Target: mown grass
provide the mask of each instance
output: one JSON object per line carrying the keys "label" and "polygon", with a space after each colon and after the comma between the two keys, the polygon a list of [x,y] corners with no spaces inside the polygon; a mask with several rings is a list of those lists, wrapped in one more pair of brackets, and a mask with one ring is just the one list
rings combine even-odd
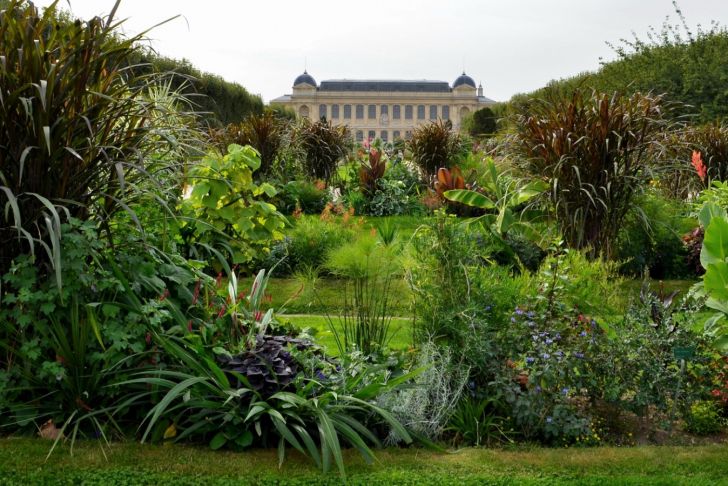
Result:
{"label": "mown grass", "polygon": [[[456,453],[441,453],[418,449],[388,449],[377,452],[377,461],[369,466],[353,451],[346,451],[347,484],[386,485],[390,484],[485,485],[525,484],[542,485],[574,484],[589,485],[728,485],[728,445],[720,445],[685,447],[648,446],[629,448],[602,447],[587,449],[554,449],[521,447],[509,450],[467,448]],[[44,462],[51,443],[37,439],[10,439],[0,440],[0,485],[55,484],[173,484],[178,485],[201,484],[225,485],[232,484],[343,484],[343,479],[335,472],[321,474],[307,459],[292,453],[279,470],[275,450],[259,450],[242,453],[223,452],[182,445],[155,446],[126,443],[113,444],[106,460],[96,443],[78,443],[72,457],[65,445]]]}
{"label": "mown grass", "polygon": [[[316,341],[326,349],[330,354],[337,354],[337,347],[335,338],[330,326],[328,318],[322,315],[285,315],[278,316],[280,320],[289,322],[297,327],[302,329],[309,328],[316,338]],[[411,319],[407,318],[398,318],[396,317],[392,319],[390,326],[390,333],[391,339],[388,344],[391,349],[400,350],[407,349],[412,343],[412,334]],[[341,333],[341,324],[338,316],[331,316],[331,322],[337,331]]]}

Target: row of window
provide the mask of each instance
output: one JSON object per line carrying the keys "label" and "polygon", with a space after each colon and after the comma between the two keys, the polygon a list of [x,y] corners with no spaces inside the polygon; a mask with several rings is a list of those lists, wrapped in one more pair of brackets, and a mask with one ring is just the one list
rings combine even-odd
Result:
{"label": "row of window", "polygon": [[[446,119],[450,119],[450,105],[416,105],[417,115],[417,120],[425,120],[427,108],[429,108],[429,120],[435,120],[439,118]],[[340,119],[340,105],[336,104],[330,105],[330,117],[329,114],[329,105],[323,104],[319,104],[319,118],[324,117],[334,119]],[[343,107],[343,119],[352,119],[352,106],[354,107],[356,119],[364,119],[365,105],[353,105],[345,104]],[[409,120],[413,120],[415,105],[404,105],[404,119]],[[392,119],[398,120],[402,118],[402,105],[392,105]],[[377,119],[377,105],[366,105],[368,119]],[[389,116],[389,105],[379,105],[379,116],[385,115]]]}
{"label": "row of window", "polygon": [[[380,130],[379,137],[382,141],[387,142],[389,141],[389,130]],[[364,142],[364,130],[357,130],[355,136],[357,142]],[[377,134],[375,130],[369,130],[367,133],[367,140],[373,140],[377,138]],[[400,130],[395,130],[391,132],[392,136],[392,140],[397,140],[402,138]],[[412,131],[405,131],[405,139],[411,139]]]}

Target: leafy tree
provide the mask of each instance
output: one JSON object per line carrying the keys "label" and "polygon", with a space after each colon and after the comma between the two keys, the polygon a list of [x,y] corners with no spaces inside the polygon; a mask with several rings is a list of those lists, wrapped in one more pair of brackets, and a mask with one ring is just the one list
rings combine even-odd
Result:
{"label": "leafy tree", "polygon": [[473,112],[471,116],[471,120],[469,124],[468,131],[472,136],[476,136],[491,135],[497,131],[497,118],[494,112],[489,107],[485,107]]}
{"label": "leafy tree", "polygon": [[694,33],[689,27],[676,4],[675,9],[680,21],[679,25],[671,25],[667,19],[660,30],[652,28],[648,31],[646,40],[636,37],[632,40],[623,39],[620,44],[611,45],[617,55],[617,60],[603,63],[597,72],[585,72],[573,77],[553,81],[545,87],[531,93],[514,96],[509,103],[516,105],[515,111],[520,111],[534,99],[552,95],[565,95],[577,89],[594,89],[604,92],[618,91],[628,94],[639,92],[652,92],[663,95],[666,100],[684,104],[675,115],[694,114],[700,122],[725,119],[728,115],[728,91],[725,86],[728,75],[728,31],[714,22],[707,31],[698,27]]}

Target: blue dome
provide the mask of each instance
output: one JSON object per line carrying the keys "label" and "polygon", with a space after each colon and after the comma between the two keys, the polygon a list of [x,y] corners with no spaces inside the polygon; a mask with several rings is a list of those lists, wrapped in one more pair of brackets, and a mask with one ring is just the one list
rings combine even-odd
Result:
{"label": "blue dome", "polygon": [[304,73],[298,76],[295,80],[293,84],[293,86],[297,86],[297,85],[305,83],[314,86],[316,86],[316,82],[314,78],[305,71],[304,72]]}
{"label": "blue dome", "polygon": [[463,72],[459,77],[457,77],[453,84],[453,88],[456,88],[462,85],[467,85],[473,87],[471,88],[476,88],[476,84],[474,80]]}

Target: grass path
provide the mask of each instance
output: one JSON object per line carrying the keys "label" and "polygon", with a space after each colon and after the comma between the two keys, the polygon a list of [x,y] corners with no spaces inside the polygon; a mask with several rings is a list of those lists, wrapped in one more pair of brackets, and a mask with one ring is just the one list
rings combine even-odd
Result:
{"label": "grass path", "polygon": [[[456,453],[438,453],[414,448],[377,451],[377,462],[368,466],[354,451],[346,451],[349,484],[373,486],[395,484],[424,485],[561,485],[728,485],[728,444],[708,446],[678,447],[639,447],[629,448],[601,447],[582,449],[521,448],[509,450],[467,448]],[[275,450],[260,450],[241,453],[224,452],[179,445],[154,446],[131,443],[113,444],[107,462],[95,443],[78,443],[72,457],[65,446],[44,463],[50,442],[37,439],[11,439],[0,439],[0,485],[71,484],[134,485],[138,484],[211,485],[254,484],[343,484],[342,478],[335,471],[324,475],[299,455],[291,454],[279,470]]]}

